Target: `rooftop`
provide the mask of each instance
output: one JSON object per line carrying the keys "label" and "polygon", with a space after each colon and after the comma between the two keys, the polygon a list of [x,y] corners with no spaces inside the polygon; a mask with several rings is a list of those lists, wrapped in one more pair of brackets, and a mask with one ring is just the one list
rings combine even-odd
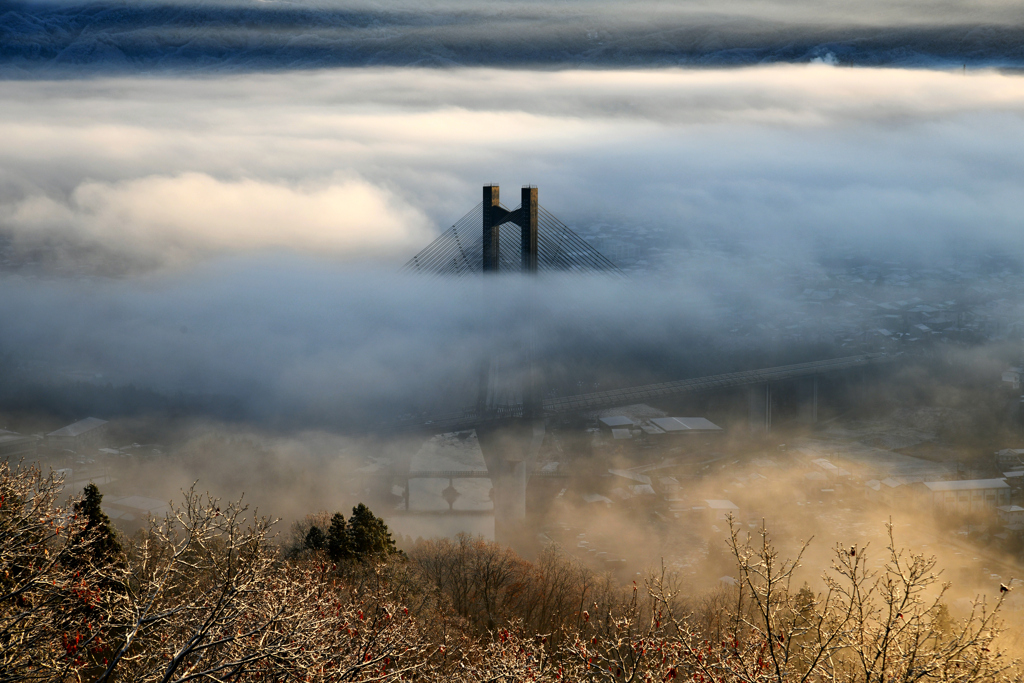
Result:
{"label": "rooftop", "polygon": [[92,417],[89,417],[47,434],[48,437],[76,437],[99,427],[107,423],[107,421]]}
{"label": "rooftop", "polygon": [[650,421],[657,426],[667,432],[694,431],[721,431],[721,428],[705,418],[697,417],[666,417],[662,418],[652,418]]}
{"label": "rooftop", "polygon": [[611,474],[629,479],[640,484],[651,485],[651,477],[631,470],[619,469],[610,469],[607,471]]}
{"label": "rooftop", "polygon": [[1004,479],[979,479],[976,480],[942,481],[934,482],[924,482],[924,485],[934,492],[970,490],[995,489],[1010,488]]}
{"label": "rooftop", "polygon": [[31,437],[5,430],[0,430],[0,443],[6,443],[22,441],[31,439]]}
{"label": "rooftop", "polygon": [[614,502],[612,500],[602,495],[594,493],[589,493],[581,495],[582,499],[587,503],[592,503],[599,502],[608,504],[612,504]]}

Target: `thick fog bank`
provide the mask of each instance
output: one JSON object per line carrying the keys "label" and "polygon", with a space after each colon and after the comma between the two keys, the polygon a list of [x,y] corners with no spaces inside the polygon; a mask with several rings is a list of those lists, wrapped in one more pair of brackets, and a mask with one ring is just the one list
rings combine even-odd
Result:
{"label": "thick fog bank", "polygon": [[[481,359],[491,356],[514,377],[529,347],[545,358],[550,390],[557,394],[688,377],[912,344],[1019,338],[1019,289],[1024,138],[1024,79],[997,73],[838,68],[822,64],[729,70],[565,71],[374,69],[198,78],[113,78],[0,82],[0,349],[5,359],[4,405],[74,414],[94,406],[153,406],[285,426],[365,428],[404,414],[460,407],[475,401]],[[542,204],[625,270],[631,280],[544,278],[533,289],[515,277],[433,283],[397,274],[401,265],[480,201],[481,184],[500,181],[506,205],[516,206],[521,183],[537,183]],[[55,407],[52,399],[78,395],[100,399]]]}
{"label": "thick fog bank", "polygon": [[820,60],[859,65],[1020,67],[1024,62],[1019,8],[1007,2],[961,4],[942,2],[899,3],[861,2],[828,5],[806,2],[631,3],[521,2],[350,3],[346,2],[170,2],[9,2],[1,6],[0,21],[0,72],[9,77],[149,70],[258,70],[380,65],[470,66],[474,65],[551,67],[669,65],[727,66]]}
{"label": "thick fog bank", "polygon": [[[0,385],[0,401],[6,411],[67,412],[72,404],[89,413],[128,414],[167,411],[255,421],[278,427],[310,426],[361,430],[383,428],[403,415],[457,410],[475,404],[481,360],[496,363],[508,402],[514,402],[528,354],[542,360],[552,394],[740,369],[833,355],[833,343],[809,321],[800,338],[730,333],[731,328],[797,312],[788,283],[768,280],[770,273],[750,271],[762,286],[741,277],[708,275],[701,283],[686,275],[672,281],[641,279],[628,282],[601,277],[545,277],[531,284],[518,277],[434,281],[389,270],[357,268],[299,258],[221,261],[173,275],[125,280],[1,277],[0,317],[9,322],[0,333],[0,353],[5,355],[4,381]],[[118,397],[128,384],[144,392]]]}
{"label": "thick fog bank", "polygon": [[541,203],[618,263],[648,268],[723,267],[772,259],[810,263],[846,251],[929,261],[977,251],[1020,251],[1024,79],[995,73],[923,72],[810,65],[719,71],[530,71],[374,69],[190,79],[134,78],[0,83],[0,261],[5,267],[71,274],[128,275],[252,251],[312,253],[341,261],[367,259],[399,266],[478,202],[483,182],[503,182],[505,203],[517,205],[519,184],[538,183]]}

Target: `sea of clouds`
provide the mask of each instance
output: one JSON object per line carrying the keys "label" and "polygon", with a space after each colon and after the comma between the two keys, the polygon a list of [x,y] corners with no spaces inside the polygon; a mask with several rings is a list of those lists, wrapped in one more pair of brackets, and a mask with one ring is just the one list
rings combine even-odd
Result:
{"label": "sea of clouds", "polygon": [[[21,368],[83,368],[111,382],[243,396],[256,415],[313,413],[320,424],[336,416],[406,412],[439,401],[456,375],[474,372],[481,351],[498,339],[518,349],[529,343],[521,313],[532,310],[540,342],[560,363],[622,369],[637,381],[737,368],[726,355],[738,310],[754,321],[778,319],[794,309],[794,275],[827,284],[829,266],[839,256],[938,264],[974,253],[1021,254],[1024,81],[1012,71],[985,67],[1014,57],[999,36],[1014,29],[1015,7],[995,1],[967,11],[956,3],[826,5],[809,12],[807,4],[644,5],[628,16],[611,4],[405,5],[150,3],[115,8],[101,4],[8,4],[0,18],[0,266],[0,352]],[[613,227],[627,243],[631,234],[657,235],[667,257],[635,272],[628,283],[550,278],[539,293],[510,280],[433,284],[395,274],[402,264],[478,202],[482,183],[499,182],[514,206],[519,184],[538,184],[541,204],[582,234]],[[756,43],[798,28],[813,39],[831,31],[873,31],[916,55],[926,31],[968,31],[989,55],[929,69],[855,66],[842,45],[808,39],[805,52],[742,68],[684,68],[635,52],[655,38],[676,45],[679,30],[713,26],[717,53],[735,54],[735,35]],[[448,61],[358,57],[365,41],[442,54],[455,34],[489,57]],[[303,47],[347,26],[323,51],[349,45],[357,56],[334,69],[264,49],[282,42]],[[565,43],[552,59],[499,59],[505,40],[517,40],[524,50]],[[766,363],[785,359],[767,338],[745,340],[734,349]],[[578,32],[602,46],[585,59],[573,51]],[[123,50],[132,39],[149,47],[133,56]],[[96,50],[128,57],[120,69]]]}

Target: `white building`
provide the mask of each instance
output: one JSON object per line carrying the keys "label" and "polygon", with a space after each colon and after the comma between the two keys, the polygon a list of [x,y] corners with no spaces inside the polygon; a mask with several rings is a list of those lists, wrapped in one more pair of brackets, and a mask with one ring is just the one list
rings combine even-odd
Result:
{"label": "white building", "polygon": [[681,433],[708,433],[723,432],[722,428],[715,424],[705,418],[699,417],[663,417],[659,418],[651,418],[650,422],[666,433],[674,434]]}
{"label": "white building", "polygon": [[1001,524],[1014,530],[1024,529],[1024,507],[1015,505],[998,506],[997,510]]}
{"label": "white building", "polygon": [[729,500],[719,499],[707,499],[705,502],[713,520],[725,520],[730,514],[735,517],[738,515],[739,507]]}

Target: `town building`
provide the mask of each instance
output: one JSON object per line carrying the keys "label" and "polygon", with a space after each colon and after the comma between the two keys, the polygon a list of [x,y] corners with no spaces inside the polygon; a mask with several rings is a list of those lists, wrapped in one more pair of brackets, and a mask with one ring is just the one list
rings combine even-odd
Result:
{"label": "town building", "polygon": [[923,482],[930,495],[933,506],[949,512],[970,513],[996,509],[1010,504],[1010,488],[1005,479],[990,479]]}
{"label": "town building", "polygon": [[730,500],[720,499],[707,499],[705,502],[713,520],[724,520],[731,515],[735,517],[738,515],[740,508]]}
{"label": "town building", "polygon": [[997,510],[999,517],[1000,523],[1005,527],[1015,531],[1024,529],[1024,508],[1017,505],[998,506]]}
{"label": "town building", "polygon": [[89,417],[47,434],[46,438],[47,446],[54,450],[79,452],[88,449],[97,449],[103,446],[106,435],[108,425],[107,421],[93,417]]}

